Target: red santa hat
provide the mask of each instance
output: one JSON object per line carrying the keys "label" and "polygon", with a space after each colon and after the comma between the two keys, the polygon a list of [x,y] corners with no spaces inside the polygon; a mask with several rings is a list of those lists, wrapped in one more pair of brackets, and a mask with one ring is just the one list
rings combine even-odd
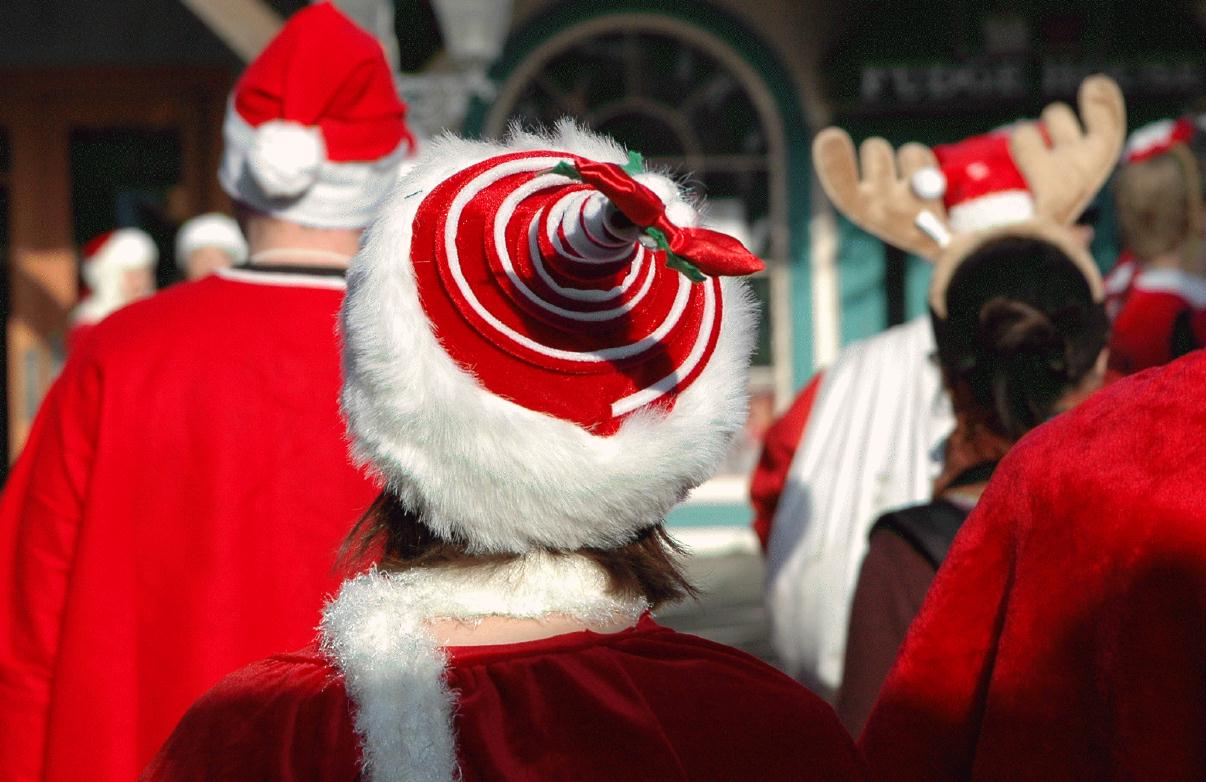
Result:
{"label": "red santa hat", "polygon": [[158,260],[158,249],[151,237],[145,232],[137,228],[120,228],[95,237],[85,244],[82,250],[81,275],[86,286],[94,293],[102,293],[119,284],[123,273],[128,270],[154,267]]}
{"label": "red santa hat", "polygon": [[380,44],[328,2],[312,5],[295,14],[241,77],[232,94],[224,127],[225,150],[218,178],[229,196],[261,212],[304,225],[326,228],[357,228],[366,225],[394,183],[400,165],[415,143],[404,122],[405,112]]}
{"label": "red santa hat", "polygon": [[1141,162],[1165,153],[1178,144],[1188,144],[1193,137],[1195,129],[1193,120],[1189,116],[1178,119],[1163,119],[1149,123],[1133,131],[1127,139],[1123,153],[1123,162],[1127,164]]}
{"label": "red santa hat", "polygon": [[516,133],[504,144],[445,138],[426,150],[383,209],[350,268],[342,319],[345,382],[341,401],[357,456],[378,470],[390,487],[438,535],[486,553],[619,545],[661,521],[674,504],[715,471],[746,416],[746,372],[755,329],[753,304],[744,282],[719,275],[746,274],[762,266],[733,238],[695,226],[698,212],[669,178],[643,171],[638,157],[567,122],[551,136]]}
{"label": "red santa hat", "polygon": [[938,165],[923,168],[912,174],[911,185],[918,196],[925,199],[942,199],[950,228],[957,233],[962,233],[988,229],[1032,219],[1035,213],[1034,199],[1021,172],[1015,163],[1009,148],[1010,127],[957,142],[933,147],[933,152]]}

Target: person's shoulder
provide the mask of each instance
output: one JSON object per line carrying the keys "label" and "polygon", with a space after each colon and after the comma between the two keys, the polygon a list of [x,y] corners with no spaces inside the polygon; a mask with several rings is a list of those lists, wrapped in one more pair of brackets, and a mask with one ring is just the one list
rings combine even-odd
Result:
{"label": "person's shoulder", "polygon": [[90,359],[104,361],[128,351],[137,351],[154,343],[180,340],[181,332],[204,326],[207,322],[222,320],[224,307],[220,306],[226,299],[221,281],[211,277],[199,281],[178,283],[116,311],[90,328],[87,341],[81,345],[81,354]]}
{"label": "person's shoulder", "polygon": [[755,772],[764,765],[779,772],[789,769],[804,775],[793,778],[836,780],[863,779],[863,764],[850,735],[841,724],[831,706],[801,684],[765,662],[743,651],[693,635],[667,630],[656,637],[666,648],[662,653],[678,670],[690,670],[692,686],[703,691],[711,710],[733,730],[729,741],[736,752],[746,743],[751,747],[775,746],[774,757],[749,757],[748,762],[753,778],[765,778]]}
{"label": "person's shoulder", "polygon": [[249,664],[227,676],[218,686],[237,691],[263,684],[273,687],[282,687],[288,692],[299,695],[311,692],[317,683],[325,684],[340,681],[338,670],[330,659],[319,651],[315,643],[299,650],[273,655]]}
{"label": "person's shoulder", "polygon": [[1135,287],[1131,291],[1121,308],[1115,322],[1125,328],[1132,329],[1152,328],[1150,320],[1166,313],[1175,312],[1190,306],[1190,300],[1181,292],[1177,290],[1148,289]]}
{"label": "person's shoulder", "polygon": [[994,480],[1023,490],[1033,499],[1044,496],[1053,513],[1057,508],[1068,514],[1093,512],[1108,502],[1111,514],[1122,508],[1162,509],[1174,516],[1198,502],[1198,514],[1206,501],[1200,487],[1206,486],[1206,394],[1206,351],[1196,351],[1174,362],[1126,377],[1100,390],[1076,408],[1056,417],[1025,436],[1004,459]]}
{"label": "person's shoulder", "polygon": [[347,696],[339,670],[312,646],[296,652],[272,656],[250,664],[228,675],[197,701],[191,710],[196,718],[206,719],[234,712],[245,720],[274,721],[282,715],[308,709],[323,702],[335,705],[347,704]]}
{"label": "person's shoulder", "polygon": [[251,334],[303,332],[334,335],[333,320],[343,296],[342,287],[317,285],[307,278],[306,284],[272,284],[278,276],[261,275],[265,280],[244,280],[217,274],[196,281],[179,283],[115,312],[93,328],[79,353],[82,360],[90,360],[111,368],[126,360],[134,366],[145,366],[148,353],[157,350],[172,354],[182,350],[194,352],[206,344],[223,349],[240,344]]}
{"label": "person's shoulder", "polygon": [[[305,771],[298,779],[353,778],[359,751],[352,724],[350,703],[339,671],[312,646],[304,650],[263,659],[226,676],[188,710],[142,778],[146,780],[184,780],[225,777],[205,776],[220,766],[245,778],[275,778],[285,769]],[[318,768],[326,769],[329,774],[315,775]]]}
{"label": "person's shoulder", "polygon": [[656,640],[674,651],[666,655],[667,659],[681,660],[690,658],[698,667],[708,669],[707,685],[717,696],[723,693],[736,694],[743,705],[751,705],[761,700],[779,710],[793,711],[799,715],[837,723],[832,710],[822,699],[784,673],[750,654],[738,649],[694,635],[666,629]]}

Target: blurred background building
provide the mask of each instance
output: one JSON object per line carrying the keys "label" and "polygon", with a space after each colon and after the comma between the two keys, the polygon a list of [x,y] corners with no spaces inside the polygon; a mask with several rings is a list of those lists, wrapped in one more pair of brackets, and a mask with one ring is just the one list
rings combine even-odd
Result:
{"label": "blurred background building", "polygon": [[[766,308],[751,381],[755,405],[745,442],[734,453],[726,475],[702,487],[670,520],[708,545],[751,549],[745,484],[763,429],[817,367],[831,359],[841,345],[923,312],[928,266],[861,232],[833,213],[812,178],[809,145],[815,131],[836,121],[857,138],[881,134],[893,142],[949,140],[1033,115],[1049,100],[1072,97],[1081,77],[1098,70],[1112,73],[1125,90],[1132,125],[1191,109],[1206,91],[1206,0],[981,1],[959,0],[341,0],[337,3],[380,38],[396,65],[417,131],[429,137],[445,128],[492,137],[516,120],[530,126],[570,115],[679,172],[710,199],[712,223],[737,235],[768,261],[768,270],[753,283]],[[160,244],[159,284],[175,281],[171,242],[177,225],[194,214],[230,208],[216,181],[225,98],[240,69],[305,0],[6,0],[0,7],[0,253],[6,321],[3,435],[12,456],[19,451],[41,398],[62,362],[66,314],[78,298],[78,245],[114,226],[140,225]],[[1117,253],[1107,191],[1099,215],[1095,256],[1107,268]]]}

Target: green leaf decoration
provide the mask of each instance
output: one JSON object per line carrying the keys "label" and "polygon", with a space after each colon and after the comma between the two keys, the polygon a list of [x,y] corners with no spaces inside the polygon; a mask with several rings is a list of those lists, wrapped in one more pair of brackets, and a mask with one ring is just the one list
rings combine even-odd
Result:
{"label": "green leaf decoration", "polygon": [[654,227],[649,227],[644,230],[645,234],[655,240],[657,247],[669,253],[670,251],[668,240],[663,231]]}
{"label": "green leaf decoration", "polygon": [[628,152],[628,162],[621,168],[631,176],[644,172],[644,162],[642,153],[630,150]]}
{"label": "green leaf decoration", "polygon": [[558,174],[574,180],[581,180],[581,176],[576,166],[566,161],[562,161],[545,173]]}
{"label": "green leaf decoration", "polygon": [[671,251],[668,240],[663,231],[654,227],[645,228],[645,234],[654,239],[658,248],[664,251],[667,256],[666,267],[680,272],[690,280],[697,283],[706,281],[706,276],[694,265],[684,258]]}
{"label": "green leaf decoration", "polygon": [[705,282],[707,278],[698,268],[685,259],[673,253],[668,252],[666,266],[681,273],[694,283],[698,283]]}

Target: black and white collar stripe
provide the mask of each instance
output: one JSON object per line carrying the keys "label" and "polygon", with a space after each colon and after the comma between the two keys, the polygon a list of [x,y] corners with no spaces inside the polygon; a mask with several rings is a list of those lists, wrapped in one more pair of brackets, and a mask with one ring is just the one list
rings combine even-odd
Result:
{"label": "black and white collar stripe", "polygon": [[344,290],[346,286],[345,275],[346,269],[342,267],[279,264],[263,265],[249,264],[244,266],[222,269],[217,272],[218,276],[231,281],[262,285],[290,287],[301,287]]}

